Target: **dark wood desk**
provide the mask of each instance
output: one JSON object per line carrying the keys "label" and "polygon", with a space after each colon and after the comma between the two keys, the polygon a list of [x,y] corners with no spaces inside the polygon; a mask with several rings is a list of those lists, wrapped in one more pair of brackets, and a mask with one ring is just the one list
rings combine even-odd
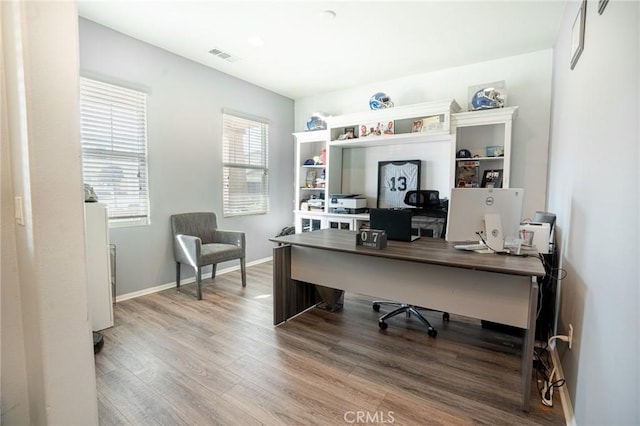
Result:
{"label": "dark wood desk", "polygon": [[356,232],[329,229],[274,238],[269,240],[282,244],[274,249],[274,324],[280,324],[315,304],[311,283],[379,298],[390,299],[525,329],[522,359],[522,409],[528,411],[529,407],[538,287],[536,278],[545,276],[545,270],[539,259],[468,252],[454,249],[453,244],[440,239],[422,238],[411,243],[390,241],[385,249],[377,250],[356,246]]}

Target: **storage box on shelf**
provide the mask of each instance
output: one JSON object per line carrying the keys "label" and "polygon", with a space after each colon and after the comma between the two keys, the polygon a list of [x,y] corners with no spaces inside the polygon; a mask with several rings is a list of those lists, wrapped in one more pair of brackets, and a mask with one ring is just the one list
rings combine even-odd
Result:
{"label": "storage box on shelf", "polygon": [[[517,115],[518,106],[507,107],[487,110],[466,112],[452,114],[451,127],[454,142],[451,153],[454,163],[451,170],[451,186],[461,186],[460,177],[460,173],[465,172],[472,173],[473,163],[477,166],[477,178],[474,186],[481,187],[483,178],[489,172],[494,171],[501,181],[501,187],[508,188],[510,183],[511,167],[511,155],[512,121]],[[472,158],[458,158],[459,150],[468,150]],[[472,187],[472,178],[469,177],[467,187]]]}
{"label": "storage box on shelf", "polygon": [[[452,114],[461,110],[455,99],[446,100],[335,116],[326,118],[327,130],[295,133],[296,141],[296,153],[295,204],[294,211],[296,232],[328,228],[356,230],[368,222],[368,214],[339,214],[330,212],[328,199],[333,194],[351,193],[349,185],[343,185],[343,156],[345,150],[378,147],[385,147],[434,142],[450,142]],[[327,158],[320,167],[304,164],[305,160],[321,155],[324,148]],[[313,179],[314,169],[317,174],[324,173],[324,186],[307,186]],[[317,207],[312,211],[314,199],[327,200],[321,207]],[[375,200],[369,200],[369,208],[376,205]],[[312,177],[307,180],[307,174]]]}

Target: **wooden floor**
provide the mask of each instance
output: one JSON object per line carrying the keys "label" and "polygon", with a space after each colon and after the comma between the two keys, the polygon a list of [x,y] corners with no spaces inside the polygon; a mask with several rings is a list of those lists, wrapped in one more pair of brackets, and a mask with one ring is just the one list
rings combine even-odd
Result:
{"label": "wooden floor", "polygon": [[184,285],[180,293],[173,289],[117,303],[114,310],[115,326],[103,332],[105,343],[96,360],[100,425],[329,425],[352,424],[440,425],[565,425],[559,398],[555,394],[553,408],[542,406],[537,391],[532,392],[530,414],[520,411],[520,340],[510,335],[482,328],[478,321],[452,315],[450,323],[443,323],[440,313],[430,312],[426,315],[439,332],[436,338],[428,337],[417,319],[400,316],[390,321],[386,332],[377,327],[378,314],[371,309],[371,298],[347,293],[343,311],[334,313],[315,308],[278,327],[272,326],[272,266],[271,262],[247,268],[247,288],[241,288],[239,272],[232,272],[204,282],[202,302],[195,300],[195,285]]}

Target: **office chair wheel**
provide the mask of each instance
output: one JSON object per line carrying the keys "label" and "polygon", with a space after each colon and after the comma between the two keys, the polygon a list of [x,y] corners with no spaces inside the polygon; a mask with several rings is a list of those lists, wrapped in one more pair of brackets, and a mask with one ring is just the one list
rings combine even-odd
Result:
{"label": "office chair wheel", "polygon": [[388,328],[388,324],[387,323],[383,321],[379,321],[378,325],[381,330],[386,330]]}
{"label": "office chair wheel", "polygon": [[445,312],[444,312],[442,317],[443,319],[443,321],[449,322],[450,318],[449,313]]}
{"label": "office chair wheel", "polygon": [[435,338],[437,335],[437,330],[433,329],[434,328],[429,328],[427,332],[427,334],[431,337]]}
{"label": "office chair wheel", "polygon": [[372,307],[375,312],[379,312],[380,310],[380,304],[376,303],[373,303]]}

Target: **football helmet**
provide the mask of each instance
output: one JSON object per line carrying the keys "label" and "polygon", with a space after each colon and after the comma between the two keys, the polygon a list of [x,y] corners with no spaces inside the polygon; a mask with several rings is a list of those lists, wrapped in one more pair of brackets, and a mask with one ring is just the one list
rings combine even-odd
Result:
{"label": "football helmet", "polygon": [[500,108],[504,107],[504,98],[502,94],[496,89],[491,87],[487,87],[479,90],[474,94],[472,98],[471,103],[473,110]]}
{"label": "football helmet", "polygon": [[308,130],[323,130],[327,128],[327,125],[325,119],[327,116],[327,114],[320,112],[314,112],[308,120],[306,124]]}
{"label": "football helmet", "polygon": [[370,109],[375,110],[394,107],[394,105],[390,97],[386,94],[382,92],[378,92],[370,97],[369,103]]}

